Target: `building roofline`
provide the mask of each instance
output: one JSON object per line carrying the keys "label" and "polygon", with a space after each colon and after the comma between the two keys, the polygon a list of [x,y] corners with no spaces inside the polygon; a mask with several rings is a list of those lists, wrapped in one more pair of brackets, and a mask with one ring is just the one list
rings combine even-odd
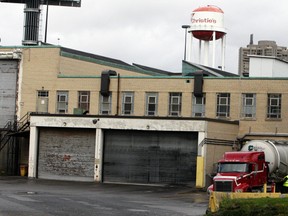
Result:
{"label": "building roofline", "polygon": [[[223,77],[239,77],[239,75],[235,74],[225,71],[219,69],[206,66],[190,62],[184,60],[183,59],[182,64],[186,64],[191,66],[192,67],[199,69],[199,71],[202,71],[202,73],[208,76]],[[187,74],[192,74],[196,72],[194,71],[193,71],[190,73],[186,71]]]}
{"label": "building roofline", "polygon": [[286,61],[275,56],[270,56],[256,55],[246,55],[250,58],[250,57],[255,58],[272,59],[275,60],[288,64],[288,61]]}
{"label": "building roofline", "polygon": [[150,67],[134,63],[133,62],[133,66],[137,67],[146,71],[147,70],[152,71],[156,73],[170,76],[177,76],[182,75],[182,72],[176,73],[168,71],[163,70]]}

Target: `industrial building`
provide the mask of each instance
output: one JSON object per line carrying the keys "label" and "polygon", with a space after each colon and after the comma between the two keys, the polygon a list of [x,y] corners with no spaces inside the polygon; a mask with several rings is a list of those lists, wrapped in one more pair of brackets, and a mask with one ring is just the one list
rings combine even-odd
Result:
{"label": "industrial building", "polygon": [[122,61],[62,47],[49,45],[45,46],[1,47],[1,95],[1,170],[4,175],[7,170],[16,172],[21,164],[25,164],[29,167],[28,174],[30,178],[38,178],[106,182],[116,182],[150,184],[190,184],[200,187],[206,187],[211,181],[210,175],[213,171],[213,165],[225,151],[236,149],[241,142],[250,139],[287,139],[287,115],[284,111],[288,104],[288,80],[284,78],[254,78],[242,77],[222,71],[183,61],[183,73],[171,73],[136,64],[130,65]]}
{"label": "industrial building", "polygon": [[[283,69],[283,61],[287,66],[288,60],[288,51],[287,47],[282,46],[278,46],[276,42],[274,41],[264,40],[258,41],[258,44],[254,44],[253,41],[253,35],[251,35],[250,38],[250,43],[246,46],[248,47],[241,47],[239,50],[239,72],[238,70],[239,75],[243,76],[247,76],[251,75],[254,76],[255,74],[260,74],[261,76],[261,72],[258,71],[258,73],[254,69],[259,63],[259,61],[256,62],[258,63],[254,63],[255,58],[259,56],[258,60],[259,60],[260,57],[272,58],[276,59],[276,64],[281,64],[281,65]],[[251,68],[251,64],[253,64],[252,72],[250,73]],[[278,66],[274,66],[276,70],[280,67]],[[251,62],[251,55],[253,58],[253,62]],[[264,67],[268,65],[264,65],[264,66],[260,64],[260,65]],[[258,68],[256,69],[258,69],[262,68],[258,66]],[[264,73],[265,75],[268,73]],[[286,75],[284,75],[287,76],[287,72]]]}
{"label": "industrial building", "polygon": [[[32,34],[24,34],[23,46],[0,47],[0,174],[5,175],[26,175],[31,178],[79,181],[111,182],[141,184],[188,184],[202,189],[210,185],[214,165],[222,156],[224,152],[239,149],[245,141],[253,139],[265,139],[286,140],[288,136],[287,124],[288,120],[285,110],[288,105],[288,78],[276,77],[279,73],[269,77],[248,77],[240,76],[225,71],[225,31],[223,17],[224,12],[214,5],[195,9],[192,14],[193,20],[191,26],[185,26],[190,42],[185,45],[185,56],[182,62],[182,70],[177,73],[161,70],[138,64],[129,64],[120,60],[44,43],[39,43],[37,30],[28,22],[24,29],[32,27]],[[191,52],[192,38],[199,40],[201,58],[199,63],[192,63]],[[221,38],[221,70],[215,69],[216,61],[216,41]],[[40,11],[28,9],[26,15],[32,12],[36,21]],[[209,56],[210,47],[213,51],[211,62]],[[79,1],[70,1],[78,6]],[[37,1],[37,5],[31,8],[38,7],[41,2]]]}

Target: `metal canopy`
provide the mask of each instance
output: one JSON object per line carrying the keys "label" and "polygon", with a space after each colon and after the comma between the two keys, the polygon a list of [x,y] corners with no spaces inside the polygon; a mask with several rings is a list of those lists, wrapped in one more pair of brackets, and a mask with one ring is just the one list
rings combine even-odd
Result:
{"label": "metal canopy", "polygon": [[[40,4],[47,5],[47,1],[48,1],[48,5],[64,6],[81,7],[81,0],[42,0]],[[0,2],[9,3],[22,3],[24,4],[30,1],[31,0],[0,0]]]}

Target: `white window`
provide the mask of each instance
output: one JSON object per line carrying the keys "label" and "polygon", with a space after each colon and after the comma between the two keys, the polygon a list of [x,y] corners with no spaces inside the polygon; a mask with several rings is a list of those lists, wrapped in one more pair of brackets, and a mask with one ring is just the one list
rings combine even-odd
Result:
{"label": "white window", "polygon": [[149,116],[155,116],[157,115],[158,103],[158,93],[146,93],[146,115]]}
{"label": "white window", "polygon": [[193,94],[192,102],[193,100],[192,104],[193,102],[192,109],[192,116],[195,117],[205,117],[205,111],[206,97],[204,93],[202,97],[195,97]]}
{"label": "white window", "polygon": [[281,94],[268,94],[268,103],[267,118],[273,118],[273,119],[277,118],[281,118]]}
{"label": "white window", "polygon": [[181,116],[181,109],[182,97],[182,93],[170,93],[169,100],[169,115],[172,116]]}
{"label": "white window", "polygon": [[107,96],[100,95],[101,104],[100,105],[100,114],[104,115],[108,115],[111,114],[111,107],[112,95],[110,94],[111,95]]}
{"label": "white window", "polygon": [[242,106],[241,117],[246,118],[255,118],[256,116],[256,94],[250,93],[245,93],[243,94],[242,95]]}
{"label": "white window", "polygon": [[90,102],[90,92],[88,91],[79,91],[78,94],[78,108],[83,109],[84,112],[89,112]]}
{"label": "white window", "polygon": [[132,92],[123,92],[122,101],[122,115],[129,115],[133,114],[134,106],[134,93]]}
{"label": "white window", "polygon": [[228,93],[218,93],[217,96],[217,109],[216,116],[219,117],[230,117],[230,94]]}

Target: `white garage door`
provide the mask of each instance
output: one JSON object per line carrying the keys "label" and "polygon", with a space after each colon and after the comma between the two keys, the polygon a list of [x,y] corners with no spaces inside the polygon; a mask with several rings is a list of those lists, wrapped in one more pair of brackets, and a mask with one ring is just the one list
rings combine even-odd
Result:
{"label": "white garage door", "polygon": [[88,181],[93,181],[94,177],[95,134],[95,130],[83,129],[41,128],[39,136],[39,146],[38,169],[38,178],[49,179],[65,180]]}

